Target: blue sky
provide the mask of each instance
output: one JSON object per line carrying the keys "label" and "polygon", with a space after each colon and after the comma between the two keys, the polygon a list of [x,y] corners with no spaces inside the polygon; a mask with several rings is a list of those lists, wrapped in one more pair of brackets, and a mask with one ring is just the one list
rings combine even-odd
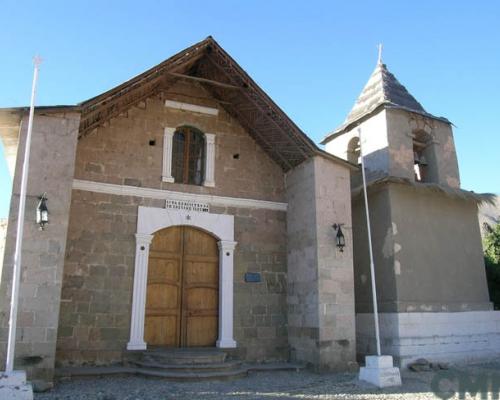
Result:
{"label": "blue sky", "polygon": [[[307,134],[317,141],[342,122],[375,66],[377,54],[376,44],[384,43],[384,61],[389,68],[430,113],[448,117],[456,126],[454,131],[461,171],[462,187],[479,192],[500,192],[498,169],[500,142],[499,122],[500,98],[500,2],[496,1],[376,1],[196,1],[41,1],[3,0],[0,16],[0,107],[29,105],[33,55],[40,54],[44,59],[40,75],[38,105],[73,104],[94,96],[140,73],[186,47],[210,35],[216,39]],[[0,158],[0,217],[7,216],[11,183],[2,154]]]}

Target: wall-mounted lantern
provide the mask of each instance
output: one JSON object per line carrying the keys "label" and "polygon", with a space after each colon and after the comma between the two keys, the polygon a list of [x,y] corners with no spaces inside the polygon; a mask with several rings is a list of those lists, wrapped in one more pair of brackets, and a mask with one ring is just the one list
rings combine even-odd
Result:
{"label": "wall-mounted lantern", "polygon": [[47,199],[46,194],[45,192],[42,196],[38,197],[39,201],[36,211],[36,223],[40,226],[40,230],[44,230],[45,226],[49,221],[49,217],[48,219],[49,214],[48,209],[46,203]]}
{"label": "wall-mounted lantern", "polygon": [[338,251],[342,252],[344,251],[345,243],[345,237],[341,229],[341,226],[345,224],[339,224],[335,223],[333,226],[334,230],[336,230],[337,231],[336,236],[336,247],[340,250]]}

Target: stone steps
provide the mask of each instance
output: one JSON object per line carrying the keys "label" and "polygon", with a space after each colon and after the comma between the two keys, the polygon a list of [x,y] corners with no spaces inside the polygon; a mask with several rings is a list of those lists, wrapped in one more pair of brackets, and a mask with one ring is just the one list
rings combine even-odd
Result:
{"label": "stone steps", "polygon": [[237,360],[227,360],[227,354],[222,350],[215,348],[184,348],[176,349],[154,348],[143,351],[132,351],[125,354],[123,365],[118,365],[110,367],[91,367],[63,368],[56,371],[58,377],[63,378],[114,375],[138,375],[178,381],[227,380],[246,376],[249,371],[299,370],[302,366],[287,363],[267,364],[245,364]]}
{"label": "stone steps", "polygon": [[156,368],[149,368],[134,366],[118,366],[96,367],[80,367],[62,368],[56,369],[56,377],[59,379],[66,379],[82,377],[124,376],[135,375],[177,381],[227,380],[245,377],[250,372],[293,371],[297,372],[304,368],[301,364],[289,363],[249,364],[239,364],[236,362],[230,370],[214,371],[209,368],[202,370],[177,369],[171,370],[167,370]]}
{"label": "stone steps", "polygon": [[155,349],[143,351],[134,356],[137,357],[141,360],[147,362],[153,362],[161,364],[169,365],[182,364],[180,365],[217,364],[223,363],[226,359],[226,353],[218,349],[210,348],[189,348],[185,349]]}
{"label": "stone steps", "polygon": [[240,378],[246,376],[248,373],[248,369],[239,367],[241,368],[234,368],[227,370],[218,371],[204,370],[197,370],[195,371],[191,370],[185,371],[173,370],[165,370],[141,368],[138,369],[137,374],[145,376],[154,377],[177,381],[192,381],[215,380],[226,380]]}
{"label": "stone steps", "polygon": [[246,376],[248,372],[248,368],[239,368],[226,371],[181,371],[177,370],[171,371],[166,370],[145,368],[139,367],[114,366],[112,367],[85,367],[61,368],[56,370],[56,377],[59,379],[64,379],[88,377],[119,376],[135,375],[177,381],[192,381],[215,380],[225,380],[238,378]]}
{"label": "stone steps", "polygon": [[137,368],[137,374],[166,379],[183,381],[202,380],[223,380],[241,377],[246,375],[248,371],[241,367],[241,363],[236,361],[226,361],[226,353],[217,348],[182,348],[178,349],[152,348],[134,355],[136,359],[129,362]]}
{"label": "stone steps", "polygon": [[226,371],[232,369],[236,369],[241,367],[241,362],[237,361],[228,361],[220,363],[202,364],[168,364],[160,363],[153,361],[134,361],[130,363],[138,367],[142,368],[151,369],[158,369],[172,371],[213,371],[211,372],[220,371]]}

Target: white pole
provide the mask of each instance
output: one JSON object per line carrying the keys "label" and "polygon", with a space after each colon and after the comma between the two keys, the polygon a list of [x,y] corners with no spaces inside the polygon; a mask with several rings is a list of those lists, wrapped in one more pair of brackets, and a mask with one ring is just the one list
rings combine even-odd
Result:
{"label": "white pole", "polygon": [[16,331],[18,300],[21,271],[21,256],[23,233],[26,195],[27,178],[29,167],[30,146],[33,123],[34,111],[34,107],[39,68],[41,61],[40,57],[34,57],[34,72],[32,88],[30,109],[28,127],[26,139],[20,190],[20,195],[18,215],[16,240],[14,258],[11,301],[9,325],[8,342],[6,364],[6,372],[13,372],[14,358],[16,339]]}
{"label": "white pole", "polygon": [[362,128],[358,127],[358,131],[360,147],[360,153],[362,172],[363,184],[364,198],[366,213],[366,217],[368,236],[370,263],[372,293],[372,295],[376,341],[377,351],[377,355],[380,356],[381,354],[380,340],[379,327],[378,310],[376,289],[375,272],[372,247],[371,230],[367,191],[366,176],[365,172],[364,157],[362,139],[361,129]]}

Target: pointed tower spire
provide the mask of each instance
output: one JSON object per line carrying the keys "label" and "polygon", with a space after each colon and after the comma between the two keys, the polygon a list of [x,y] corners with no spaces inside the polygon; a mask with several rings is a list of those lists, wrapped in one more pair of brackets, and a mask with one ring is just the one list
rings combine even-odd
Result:
{"label": "pointed tower spire", "polygon": [[382,62],[382,46],[379,44],[379,51],[378,62],[373,72],[354,105],[345,122],[349,123],[369,113],[379,106],[383,104],[396,108],[401,108],[420,113],[427,113],[422,106],[408,91],[387,68]]}
{"label": "pointed tower spire", "polygon": [[380,107],[393,108],[401,109],[419,114],[448,123],[447,118],[434,116],[426,111],[423,107],[408,91],[387,68],[386,64],[383,63],[382,56],[383,45],[379,43],[377,64],[368,81],[361,92],[343,124],[333,131],[326,135],[321,143],[324,144],[339,134],[343,132],[351,125],[362,118],[372,113]]}

